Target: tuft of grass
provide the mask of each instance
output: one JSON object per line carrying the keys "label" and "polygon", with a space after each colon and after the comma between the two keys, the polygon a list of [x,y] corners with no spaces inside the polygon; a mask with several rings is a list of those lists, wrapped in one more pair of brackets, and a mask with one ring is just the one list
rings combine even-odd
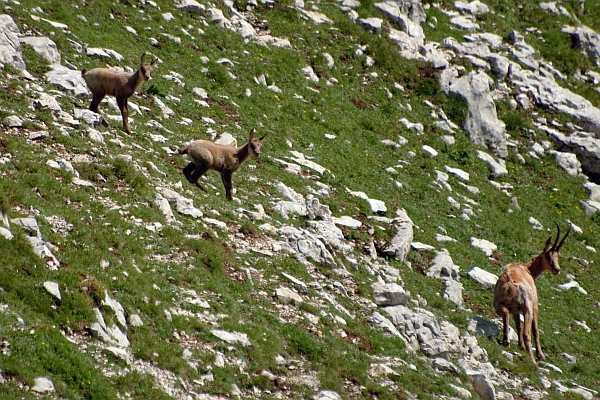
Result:
{"label": "tuft of grass", "polygon": [[23,60],[27,66],[27,71],[37,78],[43,78],[45,73],[51,70],[49,66],[49,62],[41,55],[36,52],[32,46],[27,44],[22,44],[22,54]]}
{"label": "tuft of grass", "polygon": [[505,123],[506,130],[509,135],[514,138],[517,139],[521,137],[526,134],[524,130],[531,129],[531,123],[530,117],[522,112],[514,111],[507,108],[509,107],[503,107],[498,109],[498,118]]}
{"label": "tuft of grass", "polygon": [[437,105],[442,108],[447,117],[457,125],[462,127],[468,113],[468,104],[465,98],[461,97],[449,97],[444,92],[438,91],[435,96],[435,100]]}
{"label": "tuft of grass", "polygon": [[293,355],[299,355],[305,357],[312,362],[318,361],[325,353],[325,347],[316,337],[301,327],[291,324],[284,324],[282,327],[281,333],[287,342],[287,350]]}
{"label": "tuft of grass", "polygon": [[591,67],[591,63],[588,57],[578,50],[572,42],[571,36],[558,30],[552,30],[543,34],[544,44],[540,50],[540,55],[545,59],[552,60],[554,67],[566,75],[571,76],[577,71],[588,71]]}

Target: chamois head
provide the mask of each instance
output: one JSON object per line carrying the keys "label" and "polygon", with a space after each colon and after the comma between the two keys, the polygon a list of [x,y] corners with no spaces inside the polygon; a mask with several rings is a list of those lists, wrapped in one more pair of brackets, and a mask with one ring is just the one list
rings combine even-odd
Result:
{"label": "chamois head", "polygon": [[248,144],[248,149],[251,156],[255,157],[259,157],[262,149],[262,142],[264,138],[268,135],[268,133],[264,135],[260,138],[254,138],[253,136],[255,132],[255,131],[254,127],[250,132]]}
{"label": "chamois head", "polygon": [[554,276],[560,273],[559,259],[560,257],[560,251],[564,244],[566,239],[569,234],[571,229],[571,224],[566,234],[558,244],[560,233],[560,229],[559,225],[555,222],[557,229],[557,235],[553,245],[551,247],[552,237],[549,237],[542,252],[544,269],[550,271]]}
{"label": "chamois head", "polygon": [[146,63],[144,62],[146,54],[147,53],[143,53],[141,57],[140,64],[139,72],[144,80],[147,81],[149,80],[151,75],[153,71],[153,67],[156,63],[158,61],[158,57],[153,61],[150,63]]}

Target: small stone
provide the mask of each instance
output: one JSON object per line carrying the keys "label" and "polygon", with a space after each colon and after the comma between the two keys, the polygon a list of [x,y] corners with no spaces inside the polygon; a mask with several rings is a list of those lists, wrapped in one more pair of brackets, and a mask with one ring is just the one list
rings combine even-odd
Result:
{"label": "small stone", "polygon": [[14,237],[10,230],[6,229],[7,228],[0,227],[0,236],[1,236],[8,240],[12,240]]}
{"label": "small stone", "polygon": [[132,314],[129,318],[129,322],[131,326],[136,327],[142,326],[144,325],[142,320],[139,315],[135,314]]}
{"label": "small stone", "polygon": [[182,357],[183,358],[186,360],[192,359],[191,358],[193,354],[190,349],[187,348],[183,350]]}
{"label": "small stone", "polygon": [[191,14],[199,14],[205,11],[206,7],[203,5],[194,0],[181,0],[177,6],[178,9],[183,10]]}
{"label": "small stone", "polygon": [[209,331],[214,335],[220,339],[228,343],[233,343],[231,344],[239,343],[245,346],[250,346],[251,342],[248,339],[246,334],[233,332],[229,332],[216,329]]}
{"label": "small stone", "polygon": [[231,389],[231,394],[236,397],[240,398],[244,395],[243,394],[236,384],[232,384]]}
{"label": "small stone", "polygon": [[296,290],[301,293],[307,293],[307,286],[305,283],[289,274],[282,272],[281,275],[285,278],[290,281]]}
{"label": "small stone", "polygon": [[36,109],[47,109],[52,111],[57,112],[61,111],[61,107],[55,97],[45,93],[41,93],[38,99],[33,100],[32,106]]}
{"label": "small stone", "polygon": [[468,276],[481,284],[484,288],[489,289],[493,288],[496,284],[498,278],[497,276],[482,269],[478,267],[475,267],[467,273]]}
{"label": "small stone", "polygon": [[59,300],[61,300],[61,295],[58,283],[52,282],[46,281],[48,282],[44,282],[43,286],[48,292]]}
{"label": "small stone", "polygon": [[197,87],[193,89],[193,93],[197,96],[202,99],[208,99],[208,94],[206,90],[202,88],[197,88]]}
{"label": "small stone", "polygon": [[129,363],[129,358],[126,350],[117,347],[109,346],[103,350],[103,353],[110,356],[113,356],[126,362]]}
{"label": "small stone", "polygon": [[122,305],[115,299],[113,299],[109,296],[108,291],[105,290],[105,298],[106,299],[102,300],[102,305],[112,309],[114,312],[120,325],[126,329],[127,325],[124,313],[124,309]]}
{"label": "small stone", "polygon": [[496,395],[494,386],[490,379],[484,372],[476,370],[467,370],[466,372],[470,379],[476,392],[480,395],[483,400],[492,400],[496,399]]}
{"label": "small stone", "polygon": [[433,157],[436,157],[438,154],[438,152],[430,146],[426,145],[424,145],[423,144],[422,149],[428,153]]}
{"label": "small stone", "polygon": [[342,398],[337,392],[329,390],[323,390],[314,395],[313,398],[315,400],[342,400]]}
{"label": "small stone", "polygon": [[449,385],[461,398],[465,399],[469,399],[473,396],[472,395],[468,390],[456,385],[450,384]]}
{"label": "small stone", "polygon": [[577,358],[574,356],[570,355],[566,353],[562,353],[563,358],[565,359],[567,363],[571,364],[575,364],[577,362]]}
{"label": "small stone", "polygon": [[302,297],[288,288],[281,287],[275,290],[276,296],[280,303],[285,304],[291,304],[298,305],[303,302]]}
{"label": "small stone", "polygon": [[54,391],[54,387],[53,382],[49,379],[45,377],[38,377],[40,378],[35,378],[35,382],[33,387],[30,389],[38,393],[43,393],[51,391]]}
{"label": "small stone", "polygon": [[17,116],[12,115],[14,116],[9,116],[3,119],[3,125],[10,127],[22,127],[23,123],[22,119]]}
{"label": "small stone", "polygon": [[222,354],[221,353],[217,353],[215,356],[215,358],[214,365],[218,367],[223,368],[225,365],[225,360]]}
{"label": "small stone", "polygon": [[36,131],[38,132],[34,132],[28,135],[28,139],[31,140],[37,140],[49,137],[49,133],[46,131]]}
{"label": "small stone", "polygon": [[495,244],[484,239],[480,239],[473,237],[471,237],[471,245],[481,250],[489,257],[491,256],[494,251],[497,251],[497,247]]}

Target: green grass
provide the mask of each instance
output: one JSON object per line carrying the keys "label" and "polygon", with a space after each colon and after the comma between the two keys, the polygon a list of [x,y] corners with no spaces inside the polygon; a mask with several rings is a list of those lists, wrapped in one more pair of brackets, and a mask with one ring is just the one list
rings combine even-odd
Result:
{"label": "green grass", "polygon": [[[512,149],[506,160],[508,176],[494,178],[465,133],[458,131],[455,145],[446,145],[424,101],[431,101],[461,127],[468,109],[465,102],[439,92],[439,73],[426,63],[404,60],[384,34],[367,33],[339,10],[337,2],[322,2],[317,7],[335,21],[332,26],[317,26],[301,19],[289,0],[258,6],[254,14],[266,22],[272,35],[289,39],[294,49],[261,46],[213,24],[203,25],[206,15],[191,15],[175,9],[171,1],[157,1],[160,9],[130,1],[80,3],[23,0],[4,8],[18,25],[54,39],[64,60],[81,69],[107,66],[136,67],[143,51],[161,59],[151,81],[143,84],[130,102],[149,109],[134,117],[131,136],[122,133],[120,119],[100,128],[105,143],[91,142],[84,126],[60,132],[50,111],[30,109],[31,100],[40,95],[9,66],[0,71],[0,119],[15,114],[26,120],[25,128],[0,131],[0,154],[12,154],[12,161],[0,166],[0,211],[14,218],[35,214],[44,240],[55,245],[61,268],[51,272],[33,252],[22,230],[11,224],[14,240],[1,239],[0,306],[0,342],[8,341],[9,354],[0,353],[0,370],[7,383],[0,384],[2,399],[34,398],[22,385],[30,386],[38,375],[53,379],[57,397],[71,399],[170,398],[154,384],[154,378],[113,359],[108,366],[98,362],[95,339],[85,352],[62,334],[85,337],[99,307],[108,324],[116,323],[116,315],[101,303],[106,291],[123,305],[127,315],[139,314],[145,325],[127,331],[133,356],[182,377],[189,384],[211,370],[215,381],[193,386],[193,391],[229,395],[233,383],[246,393],[261,389],[263,399],[280,390],[290,398],[310,398],[315,391],[305,384],[268,380],[263,369],[290,379],[300,370],[317,374],[322,389],[333,389],[345,398],[436,398],[455,395],[448,382],[472,388],[465,374],[437,374],[422,357],[407,353],[403,342],[371,324],[371,310],[337,294],[335,299],[357,317],[352,320],[321,298],[318,289],[310,285],[303,304],[291,310],[292,322],[281,319],[272,293],[286,283],[280,275],[283,271],[307,282],[343,279],[326,267],[309,268],[292,256],[265,258],[239,251],[235,239],[262,236],[261,224],[305,226],[307,218],[294,216],[287,220],[273,211],[274,183],[281,182],[306,196],[317,180],[332,187],[332,196],[320,199],[336,216],[350,215],[364,222],[361,230],[342,229],[347,240],[356,245],[350,255],[356,258],[372,239],[390,240],[395,229],[366,218],[372,214],[366,201],[351,196],[345,189],[359,190],[386,202],[390,219],[403,207],[417,226],[414,240],[447,248],[461,272],[466,307],[460,309],[441,297],[443,282],[423,276],[434,254],[411,251],[407,263],[392,260],[413,300],[419,295],[427,301],[426,309],[463,330],[474,315],[493,319],[492,294],[468,278],[466,272],[476,266],[497,274],[505,263],[527,260],[541,250],[557,221],[564,229],[567,218],[583,229],[583,235],[572,235],[563,250],[562,275],[539,277],[541,342],[547,358],[564,372],[555,378],[595,389],[600,381],[597,351],[597,256],[584,246],[600,247],[600,217],[585,215],[579,201],[588,197],[581,178],[568,177],[548,155],[521,165]],[[186,181],[180,171],[188,159],[166,154],[162,147],[208,138],[207,128],[232,133],[242,144],[253,126],[260,135],[269,132],[261,158],[244,164],[232,178],[240,203],[227,203],[219,174],[208,172],[204,193]],[[477,19],[483,29],[504,37],[536,25],[541,33],[524,35],[526,41],[566,76],[578,69],[597,71],[560,30],[568,18],[545,15],[535,3],[489,1],[492,12]],[[170,226],[155,204],[156,186],[171,186],[182,181],[181,190],[205,215],[228,223],[231,235],[180,214]],[[567,123],[569,118],[548,110],[512,111],[506,102],[497,102],[498,114],[523,155],[534,141],[548,140],[544,133],[529,133],[537,115]],[[507,362],[496,337],[477,337],[493,365],[542,389],[540,376],[520,350],[518,363]],[[313,172],[289,175],[274,160],[290,156],[288,143],[331,171],[320,176]],[[209,315],[221,315],[217,323],[175,314],[169,321],[164,311],[178,307],[201,315],[204,309],[180,301],[181,288],[192,289],[210,304]],[[449,35],[463,42],[463,33],[449,27],[449,17],[434,6],[427,11],[428,21],[437,20],[436,28],[425,25],[426,38],[440,42]],[[446,165],[470,172],[469,184],[480,188],[480,194],[470,194],[451,176],[452,194],[431,184]],[[46,161],[74,155],[88,156],[90,163],[72,163],[80,178],[94,183],[95,189],[72,185],[73,174],[47,166]],[[370,299],[373,277],[363,266],[356,271],[346,266],[351,275],[343,284],[358,296]],[[124,60],[91,58],[74,50],[69,39],[86,46],[111,48],[124,56]],[[214,328],[248,334],[252,347],[226,345],[209,332]],[[370,378],[367,370],[381,358],[403,361],[388,378]],[[462,202],[461,194],[473,200],[476,217],[464,222],[446,199],[450,195]],[[30,73],[42,79],[48,65],[27,45],[23,54]],[[491,260],[469,243],[472,236],[496,242],[502,260]],[[488,180],[512,184],[522,210],[509,213],[510,197],[493,187]],[[564,85],[596,104],[600,95],[589,86],[569,78]],[[240,216],[237,208],[253,209],[254,204],[262,205],[270,219],[255,222]],[[68,33],[31,18],[31,8],[41,6],[47,19],[69,25]],[[600,30],[594,1],[587,1],[581,23]],[[590,294],[556,291],[556,286],[567,281],[570,273]],[[62,96],[58,99],[65,112],[89,105],[90,98],[73,99]],[[64,236],[43,217],[61,216],[74,227]],[[207,89],[209,109],[194,103],[194,87]],[[42,286],[47,280],[59,283],[63,299],[55,300]],[[156,106],[153,95],[177,112],[173,118],[165,118]],[[357,10],[362,17],[381,17],[368,0]],[[253,81],[261,74],[284,91],[278,94]],[[355,49],[364,45],[376,64],[368,69]],[[425,124],[422,136],[397,121],[402,118]],[[441,227],[458,242],[439,244],[434,240]],[[310,65],[321,80],[317,83],[307,81],[300,69]],[[51,136],[35,143],[26,139],[27,134],[46,129]],[[401,135],[409,142],[398,149],[381,144],[382,139],[396,140]],[[526,220],[533,215],[550,231],[534,231]],[[164,78],[171,70],[183,76],[184,87]],[[197,363],[194,369],[181,355],[188,345]],[[216,350],[229,360],[224,368],[213,366]],[[170,133],[145,126],[150,119],[160,122]],[[279,354],[296,366],[296,371],[275,362]],[[160,221],[163,230],[151,233],[144,225]],[[347,326],[329,321],[327,313],[345,318]],[[440,152],[434,159],[421,149],[428,144]],[[567,364],[561,353],[577,356],[576,365]],[[584,332],[573,320],[586,321],[592,332]],[[336,60],[332,70],[326,66],[325,51]],[[167,143],[153,142],[149,134],[166,136]],[[51,94],[54,89],[41,79],[35,82]],[[398,175],[390,176],[384,168],[397,165]],[[162,33],[180,37],[183,44],[177,45]],[[163,12],[172,12],[176,20],[164,21]],[[122,153],[134,157],[131,163],[116,157]],[[215,126],[202,123],[203,116],[216,120]],[[576,2],[565,2],[565,8],[576,11]],[[191,126],[179,124],[184,117],[194,120]],[[435,2],[453,10],[453,1]],[[227,57],[235,66],[215,62]],[[403,85],[405,92],[394,90],[394,82]],[[104,114],[118,114],[102,104]],[[549,398],[563,398],[550,388]],[[148,37],[156,38],[159,44],[152,48]],[[125,31],[125,26],[136,29],[138,36]],[[152,161],[166,176],[151,169]],[[320,320],[313,326],[308,314]],[[106,377],[103,367],[116,373]],[[187,344],[175,336],[191,338]]]}

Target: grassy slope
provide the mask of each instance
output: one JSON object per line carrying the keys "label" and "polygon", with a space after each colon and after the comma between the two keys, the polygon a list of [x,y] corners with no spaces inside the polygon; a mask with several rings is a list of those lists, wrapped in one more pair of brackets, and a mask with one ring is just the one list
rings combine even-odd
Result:
{"label": "grassy slope", "polygon": [[[17,387],[41,375],[51,376],[63,398],[114,398],[118,392],[153,398],[164,397],[146,374],[128,373],[119,378],[107,378],[97,369],[93,347],[86,354],[64,338],[59,331],[81,335],[94,319],[92,310],[109,290],[130,313],[140,313],[146,325],[129,331],[133,355],[175,372],[188,381],[199,378],[215,356],[202,348],[209,343],[229,357],[246,361],[248,374],[238,374],[235,367],[213,370],[216,380],[201,390],[228,394],[232,382],[243,388],[276,389],[258,370],[289,374],[274,362],[275,354],[306,360],[305,369],[316,371],[323,387],[358,397],[397,398],[405,390],[426,398],[451,393],[444,376],[433,373],[422,360],[404,353],[402,344],[373,329],[367,322],[368,310],[361,310],[345,299],[339,301],[360,315],[346,327],[356,343],[340,336],[338,327],[322,319],[317,335],[304,324],[283,323],[272,309],[270,294],[282,284],[277,274],[283,270],[309,283],[315,278],[294,258],[266,259],[236,253],[226,235],[180,215],[181,228],[166,227],[159,233],[151,233],[132,219],[167,224],[154,203],[155,185],[181,181],[179,170],[186,161],[166,155],[162,143],[151,142],[149,134],[163,134],[174,145],[206,136],[201,117],[214,118],[218,133],[229,131],[242,142],[251,126],[271,134],[265,143],[265,156],[251,173],[246,165],[233,178],[244,209],[261,203],[275,222],[290,223],[271,211],[270,196],[278,197],[272,183],[280,181],[304,194],[312,179],[283,172],[268,156],[283,158],[288,155],[287,140],[332,172],[319,179],[336,189],[331,198],[322,200],[338,215],[369,216],[368,204],[347,194],[345,188],[362,191],[387,203],[389,217],[402,206],[420,229],[415,231],[415,240],[434,244],[440,226],[459,242],[444,244],[461,269],[466,303],[473,313],[457,310],[437,295],[444,287],[401,263],[390,261],[400,270],[407,289],[428,299],[428,309],[463,329],[474,314],[492,318],[491,293],[468,279],[465,273],[476,265],[496,274],[507,261],[525,260],[540,250],[547,235],[531,229],[527,219],[531,215],[547,226],[570,219],[585,231],[568,241],[561,266],[586,288],[590,295],[556,291],[556,284],[568,281],[565,275],[539,278],[541,341],[549,360],[565,372],[551,378],[573,380],[586,387],[598,387],[598,348],[596,255],[584,249],[584,244],[599,248],[599,218],[585,216],[578,202],[588,196],[581,179],[568,177],[549,156],[520,165],[512,153],[506,161],[510,174],[500,180],[511,184],[523,210],[507,214],[511,199],[487,183],[490,172],[462,132],[453,146],[444,145],[423,101],[428,100],[460,115],[460,106],[437,92],[437,78],[428,76],[426,65],[401,59],[392,44],[350,22],[332,2],[318,5],[336,23],[331,27],[304,22],[286,1],[255,12],[275,36],[289,38],[295,50],[247,44],[235,34],[175,10],[170,1],[158,2],[162,10],[126,1],[112,3],[88,1],[85,6],[56,1],[23,2],[7,11],[20,26],[53,37],[65,59],[81,68],[104,66],[104,62],[75,53],[67,39],[116,50],[126,57],[120,66],[135,66],[142,51],[150,51],[163,61],[152,82],[144,84],[132,101],[151,110],[136,118],[131,138],[121,133],[119,120],[105,135],[145,149],[90,142],[82,129],[72,130],[70,138],[61,135],[48,112],[27,109],[32,92],[27,83],[8,78],[9,68],[3,72],[0,117],[16,113],[30,117],[25,130],[0,133],[0,153],[13,155],[13,161],[0,167],[0,197],[11,218],[28,215],[31,207],[44,216],[59,215],[75,226],[65,239],[38,216],[44,239],[57,245],[62,269],[49,272],[30,250],[22,232],[13,225],[16,240],[0,240],[3,254],[0,301],[12,311],[0,313],[0,338],[9,342],[10,356],[0,355],[0,369],[10,383],[0,386],[9,399],[29,395]],[[525,39],[565,74],[586,62],[567,46],[566,55],[551,50],[564,47],[566,36],[556,33],[563,18],[548,21],[533,3],[517,13],[517,3],[489,2],[496,14],[483,17],[482,26],[501,35],[539,24],[543,40]],[[180,287],[194,289],[210,302],[212,314],[227,314],[218,327],[248,333],[253,348],[229,350],[209,334],[210,325],[180,316],[168,323],[162,310],[172,307]],[[472,173],[470,184],[480,188],[480,195],[471,195],[450,178],[455,191],[477,201],[477,217],[465,223],[445,199],[449,195],[430,184],[446,164]],[[217,209],[221,220],[237,225],[242,232],[259,232],[257,223],[238,217],[238,205],[225,202],[219,177],[211,172],[208,181],[218,189],[205,194],[184,183],[184,191],[207,215]],[[419,373],[399,367],[398,392],[374,383],[366,376],[370,355],[399,357],[417,365]],[[529,363],[507,363],[495,338],[478,338],[496,367],[530,379],[534,386],[540,386],[539,376]],[[90,155],[92,163],[75,165],[82,178],[93,182],[99,190],[70,185],[71,175],[44,165],[65,152]],[[201,361],[197,372],[181,359],[182,346],[172,335],[183,331],[194,338],[193,357]],[[472,236],[496,242],[503,259],[495,264],[469,244]],[[32,6],[40,5],[49,19],[70,25],[68,34],[29,17]],[[130,153],[141,167],[150,160],[168,175],[164,178],[150,168],[146,175],[113,156]],[[444,15],[433,9],[439,28],[425,30],[432,41],[462,34],[446,29]],[[370,276],[362,269],[352,274],[359,294],[370,299]],[[532,116],[519,114],[511,134],[525,150],[532,142],[519,128]],[[41,143],[29,142],[22,137],[42,122],[52,135]],[[311,291],[302,310],[318,315],[320,310],[334,312]],[[46,69],[35,52],[25,51],[29,72],[41,74]],[[173,119],[163,119],[151,96],[157,95],[177,112]],[[193,87],[206,88],[211,108],[200,108],[193,102]],[[55,302],[41,285],[47,279],[60,283],[63,299]],[[426,125],[426,134],[418,136],[396,121],[401,117]],[[399,190],[384,169],[401,161],[407,162],[395,178],[405,186]],[[366,52],[377,61],[373,69],[364,68],[364,58],[354,54],[358,45],[368,45]],[[236,279],[250,265],[262,278],[253,285]],[[280,95],[254,83],[253,78],[261,74],[284,91]],[[300,69],[308,64],[323,78],[316,84],[307,82]],[[410,142],[398,150],[382,145],[381,139],[396,139],[401,134]],[[598,103],[597,93],[571,80],[566,84]],[[184,76],[184,88],[160,76],[172,70]],[[235,81],[216,60],[224,56],[234,62]],[[64,110],[87,106],[87,100],[62,99]],[[173,135],[144,126],[149,119],[159,120]],[[392,90],[395,81],[407,89],[388,100],[384,88]],[[360,16],[378,16],[370,2],[362,2]],[[311,391],[300,385],[288,391],[290,397],[308,396]],[[426,143],[441,152],[434,160],[420,148]],[[592,12],[580,17],[588,26],[599,30]],[[368,235],[349,231],[347,236],[361,245]],[[322,53],[327,51],[335,58],[335,67],[329,71]],[[432,255],[410,253],[415,267]],[[571,366],[560,356],[564,352],[577,356],[579,362]],[[583,332],[573,320],[585,320],[593,332]],[[183,45],[175,45],[162,32],[182,37]],[[178,124],[180,116],[195,120],[191,128]],[[166,23],[160,14],[170,10],[177,18]],[[317,273],[339,280],[329,270],[317,266]],[[185,233],[202,234],[206,240],[185,239]],[[159,38],[160,46],[151,49],[147,36]],[[375,229],[376,235],[386,239],[394,232]],[[167,94],[181,98],[181,103],[167,103]],[[334,76],[340,83],[330,87],[324,81]],[[194,40],[180,33],[190,25]],[[509,115],[508,107],[499,104],[500,116]],[[397,106],[409,102],[413,109],[410,113]],[[125,24],[137,30],[138,37],[125,31]],[[199,56],[207,56],[212,62],[200,65]],[[155,262],[151,256],[159,254],[167,261]],[[292,224],[303,226],[302,218],[292,219]],[[306,103],[293,98],[293,94],[303,95]],[[324,134],[336,134],[336,140],[325,139]],[[105,269],[99,263],[103,258],[110,263]],[[111,361],[122,373],[124,365]],[[84,14],[89,24],[75,17]],[[587,266],[576,258],[593,261]]]}

